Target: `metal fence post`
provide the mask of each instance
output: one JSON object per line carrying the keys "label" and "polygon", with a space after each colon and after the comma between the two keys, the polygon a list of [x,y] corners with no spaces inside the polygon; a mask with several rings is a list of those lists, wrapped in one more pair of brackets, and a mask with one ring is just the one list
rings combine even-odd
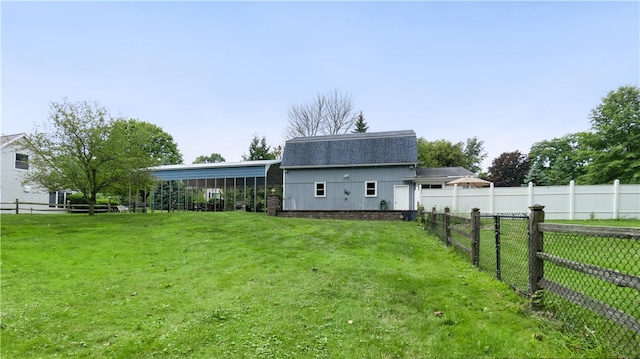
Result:
{"label": "metal fence post", "polygon": [[473,208],[471,214],[471,261],[474,266],[479,266],[480,246],[480,210],[477,208]]}
{"label": "metal fence post", "polygon": [[451,233],[450,226],[450,219],[449,215],[450,211],[449,207],[445,207],[444,212],[443,218],[443,222],[445,238],[445,245],[448,247],[450,244]]}
{"label": "metal fence post", "polygon": [[15,204],[16,204],[15,207],[15,214],[19,214],[19,199],[16,199]]}
{"label": "metal fence post", "polygon": [[432,209],[430,216],[429,223],[429,227],[432,231],[433,230],[435,229],[435,225],[437,218],[436,207],[434,206]]}
{"label": "metal fence post", "polygon": [[496,214],[492,217],[494,217],[494,236],[495,240],[496,260],[496,277],[498,280],[502,280],[501,275],[501,264],[500,241],[500,216]]}
{"label": "metal fence post", "polygon": [[528,260],[529,276],[528,283],[529,295],[533,297],[536,292],[540,289],[539,282],[544,276],[544,261],[536,256],[538,252],[543,252],[544,237],[542,232],[538,230],[538,223],[544,222],[544,206],[539,205],[529,206],[530,212],[529,226],[530,230],[528,248]]}

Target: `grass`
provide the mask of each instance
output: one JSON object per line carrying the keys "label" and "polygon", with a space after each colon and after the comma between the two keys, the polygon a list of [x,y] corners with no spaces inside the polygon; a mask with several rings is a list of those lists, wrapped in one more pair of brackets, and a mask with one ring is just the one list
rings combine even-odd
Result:
{"label": "grass", "polygon": [[275,218],[255,213],[219,213],[121,214],[89,216],[79,215],[2,215],[0,355],[4,358],[64,357],[117,358],[212,358],[314,358],[587,357],[611,356],[610,352],[578,345],[577,339],[556,329],[553,323],[526,312],[526,302],[504,284],[470,266],[467,261],[410,222],[339,221]]}
{"label": "grass", "polygon": [[632,218],[622,218],[618,219],[604,219],[582,220],[554,220],[550,222],[557,223],[577,224],[584,225],[602,226],[625,227],[632,227],[636,228],[640,227],[640,219]]}

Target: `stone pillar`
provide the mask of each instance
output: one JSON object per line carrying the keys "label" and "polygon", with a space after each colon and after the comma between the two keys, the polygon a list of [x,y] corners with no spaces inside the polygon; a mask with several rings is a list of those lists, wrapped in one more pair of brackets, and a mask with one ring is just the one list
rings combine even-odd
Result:
{"label": "stone pillar", "polygon": [[269,194],[267,197],[267,214],[270,216],[277,216],[277,212],[280,208],[280,200],[278,196],[274,194]]}

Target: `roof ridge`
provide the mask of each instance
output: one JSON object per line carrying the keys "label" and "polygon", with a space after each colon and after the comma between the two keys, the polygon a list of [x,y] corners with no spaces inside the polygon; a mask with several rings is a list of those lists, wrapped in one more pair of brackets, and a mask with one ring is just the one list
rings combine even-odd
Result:
{"label": "roof ridge", "polygon": [[375,132],[353,133],[331,135],[309,136],[296,137],[288,140],[285,142],[308,142],[331,141],[343,140],[366,139],[371,139],[395,137],[404,137],[408,136],[415,137],[416,135],[414,130],[400,130],[398,131],[385,131]]}

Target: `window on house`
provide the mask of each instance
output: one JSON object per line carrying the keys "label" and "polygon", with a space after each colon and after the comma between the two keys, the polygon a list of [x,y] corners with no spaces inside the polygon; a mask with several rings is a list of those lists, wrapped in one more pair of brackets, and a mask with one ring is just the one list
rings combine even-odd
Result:
{"label": "window on house", "polygon": [[58,194],[58,199],[57,204],[58,202],[58,208],[64,208],[64,207],[67,202],[67,197],[72,194],[64,191],[59,191]]}
{"label": "window on house", "polygon": [[422,184],[422,189],[439,189],[443,188],[442,185],[443,184]]}
{"label": "window on house", "polygon": [[314,183],[315,187],[315,197],[326,197],[326,182],[316,182]]}
{"label": "window on house", "polygon": [[15,158],[15,169],[28,170],[29,168],[28,159],[28,155],[24,154],[16,153]]}
{"label": "window on house", "polygon": [[365,197],[376,197],[377,195],[377,182],[375,181],[366,181],[365,184]]}
{"label": "window on house", "polygon": [[67,197],[71,194],[64,191],[59,191],[55,192],[50,192],[49,195],[49,207],[53,208],[55,207],[60,208],[64,208],[66,201]]}
{"label": "window on house", "polygon": [[54,209],[57,198],[57,193],[55,192],[50,192],[49,195],[49,207]]}

